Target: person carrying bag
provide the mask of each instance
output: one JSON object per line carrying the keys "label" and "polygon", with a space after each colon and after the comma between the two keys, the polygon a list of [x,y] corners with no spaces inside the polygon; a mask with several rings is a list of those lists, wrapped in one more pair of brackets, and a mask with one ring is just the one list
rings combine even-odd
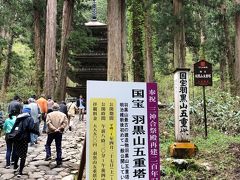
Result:
{"label": "person carrying bag", "polygon": [[[30,133],[34,133],[35,134],[40,135],[40,134],[37,128],[35,128],[33,119],[30,115],[31,111],[31,108],[27,107],[23,108],[23,109],[22,113],[18,115],[15,123],[8,137],[12,139],[14,143],[14,147],[16,150],[16,156],[14,162],[14,168],[17,173],[18,170],[18,177],[21,177],[25,164],[28,148],[28,144],[30,141]],[[20,166],[18,166],[18,162],[19,158],[21,158],[20,162]]]}
{"label": "person carrying bag", "polygon": [[16,155],[15,148],[13,148],[13,140],[9,137],[10,135],[10,133],[14,125],[16,120],[16,115],[15,117],[14,112],[12,112],[9,114],[9,118],[6,119],[3,125],[3,129],[5,133],[5,138],[7,150],[6,153],[6,164],[5,168],[8,169],[9,169],[11,164],[10,162],[10,158],[13,163]]}

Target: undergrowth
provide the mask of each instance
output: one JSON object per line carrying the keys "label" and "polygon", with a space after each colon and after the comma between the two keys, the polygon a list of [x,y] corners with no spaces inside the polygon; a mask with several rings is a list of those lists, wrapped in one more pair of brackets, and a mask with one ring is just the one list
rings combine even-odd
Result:
{"label": "undergrowth", "polygon": [[203,99],[200,93],[197,97],[195,94],[194,101],[190,102],[191,109],[190,107],[191,141],[198,146],[198,154],[190,160],[190,165],[185,169],[180,169],[178,168],[168,160],[169,156],[168,151],[169,146],[174,142],[174,103],[168,104],[168,108],[159,110],[160,124],[160,133],[161,161],[162,168],[165,172],[166,176],[160,179],[238,179],[240,176],[240,172],[236,169],[239,168],[240,146],[240,137],[239,135],[240,129],[239,125],[240,121],[239,97],[232,97],[229,93],[212,90],[208,95],[206,104],[207,104],[208,135],[207,139],[204,136],[204,126]]}

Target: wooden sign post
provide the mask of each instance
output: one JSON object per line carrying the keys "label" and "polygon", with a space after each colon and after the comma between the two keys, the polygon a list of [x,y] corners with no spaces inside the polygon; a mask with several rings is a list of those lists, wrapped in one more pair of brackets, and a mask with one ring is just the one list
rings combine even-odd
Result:
{"label": "wooden sign post", "polygon": [[175,116],[175,143],[170,146],[170,154],[172,157],[179,158],[188,158],[194,156],[196,152],[196,146],[192,143],[190,141],[190,127],[189,106],[189,82],[188,78],[190,69],[186,69],[180,68],[182,69],[176,69],[174,76],[174,84]]}
{"label": "wooden sign post", "polygon": [[194,85],[197,86],[202,86],[203,88],[203,99],[204,111],[204,115],[205,133],[205,138],[207,138],[207,123],[206,106],[206,101],[205,90],[205,86],[212,86],[212,64],[204,60],[200,60],[200,61],[194,64]]}

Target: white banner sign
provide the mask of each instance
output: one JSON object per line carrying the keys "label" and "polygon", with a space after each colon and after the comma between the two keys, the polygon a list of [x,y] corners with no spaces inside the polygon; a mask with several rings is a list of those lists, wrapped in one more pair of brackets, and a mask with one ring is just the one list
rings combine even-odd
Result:
{"label": "white banner sign", "polygon": [[87,180],[122,180],[126,179],[133,180],[137,180],[141,179],[148,180],[160,180],[160,167],[159,144],[157,93],[157,83],[139,83],[117,82],[93,81],[87,81],[87,144],[86,167],[87,167],[86,176]]}

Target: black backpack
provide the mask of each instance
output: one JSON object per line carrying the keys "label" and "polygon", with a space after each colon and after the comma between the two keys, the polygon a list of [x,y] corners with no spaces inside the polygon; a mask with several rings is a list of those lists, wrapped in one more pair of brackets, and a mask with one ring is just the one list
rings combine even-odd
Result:
{"label": "black backpack", "polygon": [[9,134],[8,135],[7,139],[11,141],[18,141],[22,139],[23,139],[24,135],[22,131],[23,129],[23,122],[21,121],[17,122],[16,122],[13,127],[13,128]]}

